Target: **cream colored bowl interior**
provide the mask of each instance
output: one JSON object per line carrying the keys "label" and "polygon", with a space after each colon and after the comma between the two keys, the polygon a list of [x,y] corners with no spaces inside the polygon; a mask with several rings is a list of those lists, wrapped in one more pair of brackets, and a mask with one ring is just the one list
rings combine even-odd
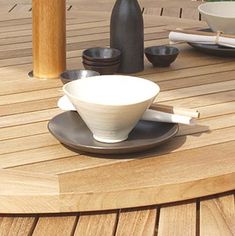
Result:
{"label": "cream colored bowl interior", "polygon": [[89,103],[104,105],[126,105],[138,103],[149,99],[155,96],[159,93],[160,89],[158,85],[150,81],[141,78],[129,76],[111,75],[113,76],[108,75],[106,76],[99,76],[87,78],[82,80],[78,80],[70,83],[64,86],[64,91],[71,96],[82,101]]}

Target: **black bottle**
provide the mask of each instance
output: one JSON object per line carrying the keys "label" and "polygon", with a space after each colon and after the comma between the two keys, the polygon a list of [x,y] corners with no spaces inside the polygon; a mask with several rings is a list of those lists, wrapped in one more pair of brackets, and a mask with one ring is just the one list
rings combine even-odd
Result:
{"label": "black bottle", "polygon": [[110,47],[118,49],[122,52],[121,63],[119,70],[120,73],[133,73],[141,71],[144,69],[144,33],[143,18],[141,10],[137,0],[117,0],[113,9],[111,18],[110,31]]}

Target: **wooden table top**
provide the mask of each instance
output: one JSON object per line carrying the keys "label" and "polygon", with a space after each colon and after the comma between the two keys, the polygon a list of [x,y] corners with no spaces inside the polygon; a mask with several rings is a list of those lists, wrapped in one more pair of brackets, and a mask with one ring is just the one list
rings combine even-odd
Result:
{"label": "wooden table top", "polygon": [[[235,235],[235,200],[234,196],[235,182],[235,150],[234,146],[235,98],[235,63],[233,58],[222,58],[200,54],[185,44],[177,45],[181,52],[175,63],[170,68],[154,68],[146,61],[145,71],[135,75],[157,82],[162,89],[157,101],[162,104],[198,109],[202,116],[195,127],[180,126],[180,130],[176,137],[165,145],[147,152],[123,156],[107,157],[74,152],[63,147],[47,130],[48,120],[61,112],[56,106],[57,100],[62,94],[60,80],[47,80],[27,79],[27,73],[32,69],[31,54],[31,32],[30,5],[18,4],[10,12],[2,14],[0,22],[0,99],[0,201],[0,235],[72,235],[154,235]],[[82,68],[81,53],[83,49],[95,46],[109,46],[109,13],[94,11],[80,11],[75,6],[68,11],[67,30],[67,58],[68,68]],[[206,26],[202,21],[145,14],[145,46],[168,44],[168,27],[179,27],[192,28]],[[38,213],[68,212],[65,214],[38,214]],[[8,215],[16,212],[19,215]],[[9,5],[1,10],[9,9]],[[216,194],[210,197],[205,196]]]}

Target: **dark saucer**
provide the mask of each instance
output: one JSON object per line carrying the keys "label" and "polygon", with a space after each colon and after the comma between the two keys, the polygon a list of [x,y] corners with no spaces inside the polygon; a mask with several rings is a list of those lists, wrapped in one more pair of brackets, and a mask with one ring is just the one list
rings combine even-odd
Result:
{"label": "dark saucer", "polygon": [[[191,46],[201,52],[212,55],[223,57],[235,57],[235,48],[231,48],[218,45],[203,44],[197,43],[187,43]],[[203,29],[199,31],[209,32],[212,32],[211,29]]]}
{"label": "dark saucer", "polygon": [[146,150],[154,147],[163,143],[167,141],[174,136],[178,131],[178,124],[165,123],[144,121],[140,121],[129,135],[129,138],[125,141],[119,143],[111,144],[102,143],[94,140],[92,134],[78,114],[77,112],[68,111],[63,113],[56,116],[49,122],[48,127],[49,131],[62,143],[67,146],[78,151],[83,151],[92,153],[107,154],[117,154],[132,153]]}

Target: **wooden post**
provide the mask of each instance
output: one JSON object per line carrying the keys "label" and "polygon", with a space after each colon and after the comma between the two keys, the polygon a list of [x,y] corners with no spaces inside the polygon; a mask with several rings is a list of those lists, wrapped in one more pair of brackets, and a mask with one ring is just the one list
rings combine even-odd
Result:
{"label": "wooden post", "polygon": [[54,78],[58,77],[60,73],[66,69],[66,15],[65,0],[32,0],[33,8],[33,73],[34,77],[43,78]]}

